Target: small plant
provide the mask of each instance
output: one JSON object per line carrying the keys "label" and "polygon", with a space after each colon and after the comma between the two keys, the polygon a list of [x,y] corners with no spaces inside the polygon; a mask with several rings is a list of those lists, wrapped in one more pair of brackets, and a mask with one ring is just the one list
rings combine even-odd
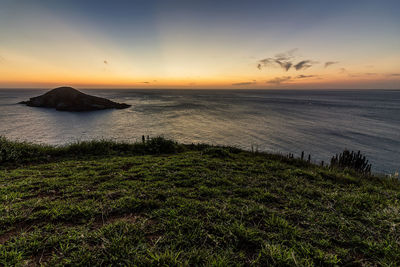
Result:
{"label": "small plant", "polygon": [[252,143],[251,145],[251,152],[257,154],[259,152],[258,145],[258,144],[253,145]]}
{"label": "small plant", "polygon": [[337,155],[337,153],[331,160],[331,167],[333,167],[341,169],[350,169],[362,174],[367,175],[371,174],[371,165],[364,155],[362,155],[359,150],[356,154],[354,151],[344,150],[341,154]]}
{"label": "small plant", "polygon": [[171,140],[166,139],[163,137],[160,136],[152,138],[147,137],[147,139],[145,143],[145,148],[148,153],[153,154],[155,154],[174,153],[178,151],[178,147],[179,145],[175,142]]}
{"label": "small plant", "polygon": [[217,147],[212,147],[205,149],[203,152],[203,154],[208,155],[215,158],[230,158],[231,156],[228,150],[223,148]]}

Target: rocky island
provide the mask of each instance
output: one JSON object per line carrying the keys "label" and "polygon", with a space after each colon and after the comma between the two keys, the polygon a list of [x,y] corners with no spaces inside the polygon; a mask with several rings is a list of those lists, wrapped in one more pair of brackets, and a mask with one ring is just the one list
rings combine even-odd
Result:
{"label": "rocky island", "polygon": [[123,103],[117,103],[107,99],[99,97],[89,95],[81,92],[71,87],[58,87],[40,96],[35,97],[31,98],[27,101],[20,102],[20,104],[25,104],[32,107],[41,107],[54,108],[60,111],[88,111],[110,109],[122,109],[130,107],[130,105]]}

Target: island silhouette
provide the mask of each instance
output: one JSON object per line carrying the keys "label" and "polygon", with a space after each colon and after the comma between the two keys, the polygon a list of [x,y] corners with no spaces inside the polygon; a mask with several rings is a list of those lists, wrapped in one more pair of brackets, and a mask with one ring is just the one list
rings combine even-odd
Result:
{"label": "island silhouette", "polygon": [[109,109],[124,109],[132,106],[124,103],[117,103],[107,99],[86,94],[79,91],[71,87],[58,87],[40,96],[35,97],[31,98],[27,101],[20,102],[20,104],[25,104],[31,107],[39,107],[54,108],[59,111],[89,111]]}

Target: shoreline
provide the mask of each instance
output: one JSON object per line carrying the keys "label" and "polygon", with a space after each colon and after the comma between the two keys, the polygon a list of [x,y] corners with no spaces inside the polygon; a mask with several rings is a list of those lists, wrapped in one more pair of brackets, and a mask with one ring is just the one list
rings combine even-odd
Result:
{"label": "shoreline", "polygon": [[[218,149],[270,156],[287,160],[299,161],[307,164],[331,169],[329,160],[314,161],[312,155],[302,152],[298,154],[302,155],[297,157],[291,153],[287,153],[272,151],[259,151],[257,146],[251,145],[251,149],[244,149],[233,146],[216,145],[204,143],[181,143],[160,136],[144,139],[146,137],[142,135],[142,141],[136,140],[132,142],[114,140],[112,139],[95,139],[87,141],[76,141],[58,145],[43,144],[17,140],[11,140],[5,137],[0,136],[0,148],[4,149],[0,153],[0,164],[17,164],[47,162],[78,156],[82,158],[86,157],[101,156],[130,155],[128,156],[151,154],[155,155],[160,154],[171,154],[194,150],[202,151],[209,148],[214,149]],[[399,178],[399,171],[392,173],[387,173],[371,172],[370,175],[378,177]],[[5,152],[8,148],[15,157],[8,157]],[[351,169],[346,171],[352,171]]]}

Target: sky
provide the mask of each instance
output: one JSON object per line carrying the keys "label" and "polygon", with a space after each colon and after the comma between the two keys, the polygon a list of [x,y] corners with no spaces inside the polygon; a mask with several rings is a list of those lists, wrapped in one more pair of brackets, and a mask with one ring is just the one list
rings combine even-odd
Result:
{"label": "sky", "polygon": [[49,88],[66,85],[82,88],[157,88],[286,89],[400,89],[400,0],[309,0],[305,1],[291,0],[268,1],[248,0],[201,0],[148,0],[114,1],[96,0],[0,0],[0,88]]}

